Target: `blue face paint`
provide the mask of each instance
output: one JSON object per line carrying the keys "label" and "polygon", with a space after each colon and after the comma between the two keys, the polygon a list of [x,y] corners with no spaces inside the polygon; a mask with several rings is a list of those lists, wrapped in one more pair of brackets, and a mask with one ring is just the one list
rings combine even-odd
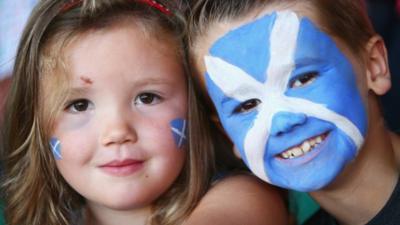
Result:
{"label": "blue face paint", "polygon": [[56,138],[51,138],[50,141],[50,147],[56,160],[60,160],[62,159],[61,150],[61,146],[60,141]]}
{"label": "blue face paint", "polygon": [[366,111],[357,87],[355,75],[351,64],[329,36],[321,31],[307,18],[299,19],[295,13],[290,11],[281,11],[263,17],[229,32],[212,45],[209,56],[205,56],[207,89],[215,105],[222,124],[230,137],[239,150],[245,162],[255,174],[266,181],[281,187],[302,191],[310,191],[317,190],[329,184],[356,155],[363,142],[367,126]]}
{"label": "blue face paint", "polygon": [[171,124],[171,130],[176,144],[178,148],[180,148],[185,144],[187,140],[186,136],[187,130],[187,121],[183,119],[176,119],[172,121],[171,120],[170,126]]}

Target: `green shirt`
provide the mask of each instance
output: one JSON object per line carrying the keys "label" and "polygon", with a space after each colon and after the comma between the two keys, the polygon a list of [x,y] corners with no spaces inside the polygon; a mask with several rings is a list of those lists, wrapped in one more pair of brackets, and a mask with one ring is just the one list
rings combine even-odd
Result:
{"label": "green shirt", "polygon": [[3,216],[4,205],[2,201],[0,199],[0,225],[5,225],[4,214]]}
{"label": "green shirt", "polygon": [[289,210],[296,220],[298,225],[302,225],[306,220],[310,218],[313,214],[319,210],[319,205],[306,193],[294,191],[289,191]]}

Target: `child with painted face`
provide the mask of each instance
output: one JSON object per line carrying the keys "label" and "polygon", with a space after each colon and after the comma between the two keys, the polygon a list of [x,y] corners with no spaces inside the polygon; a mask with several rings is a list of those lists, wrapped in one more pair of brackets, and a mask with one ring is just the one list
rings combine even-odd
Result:
{"label": "child with painted face", "polygon": [[[236,175],[213,181],[217,169],[224,165],[215,165],[215,155],[222,155],[222,150],[214,153],[214,134],[210,130],[208,121],[198,104],[191,81],[186,75],[182,36],[184,22],[176,12],[177,6],[170,1],[138,0],[105,1],[98,0],[78,1],[49,0],[38,3],[25,29],[17,56],[11,89],[8,100],[4,130],[6,220],[8,225],[113,224],[143,224],[176,225],[188,220],[201,225],[204,218],[212,224],[236,224],[228,222],[237,220],[238,224],[254,220],[256,224],[270,224],[259,218],[269,218],[263,214],[263,208],[270,206],[272,212],[282,219],[278,224],[284,224],[286,217],[284,205],[277,191],[271,188],[266,191],[265,184],[248,175]],[[202,208],[219,198],[223,198],[208,215]],[[195,209],[197,213],[192,217],[190,213]]]}
{"label": "child with painted face", "polygon": [[200,0],[195,2],[189,24],[189,41],[191,61],[196,69],[196,78],[213,103],[220,122],[244,161],[254,174],[269,183],[285,188],[309,193],[336,220],[323,217],[326,223],[318,221],[314,224],[398,224],[400,220],[400,188],[398,183],[399,147],[399,137],[391,133],[385,128],[379,107],[377,96],[385,93],[390,87],[390,76],[387,65],[386,49],[382,40],[372,29],[366,16],[362,1],[346,0],[341,1],[301,0],[297,1],[221,0]]}

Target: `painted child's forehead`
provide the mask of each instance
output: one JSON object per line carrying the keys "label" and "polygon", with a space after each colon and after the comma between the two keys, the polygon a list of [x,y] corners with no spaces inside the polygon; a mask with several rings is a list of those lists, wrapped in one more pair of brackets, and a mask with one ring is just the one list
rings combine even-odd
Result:
{"label": "painted child's forehead", "polygon": [[[274,52],[274,46],[270,46],[273,45],[287,43],[294,38],[289,36],[294,32],[286,31],[280,32],[278,42],[276,38],[273,43],[271,39],[272,31],[279,29],[285,29],[288,27],[294,27],[286,24],[291,23],[299,24],[298,31],[296,38],[296,48],[292,56],[295,61],[296,66],[299,64],[324,60],[335,60],[326,58],[326,52],[333,52],[338,53],[333,40],[328,35],[323,32],[307,17],[301,17],[292,11],[286,11],[286,13],[274,12],[252,21],[230,31],[213,43],[209,51],[212,56],[224,59],[228,63],[235,65],[243,69],[246,73],[250,74],[260,82],[264,82],[267,78],[265,72],[269,65],[272,54],[287,54],[292,51]],[[280,23],[276,25],[279,13],[282,15],[296,15],[295,17],[291,16],[284,18],[279,18]],[[282,28],[276,27],[277,26],[282,26]]]}
{"label": "painted child's forehead", "polygon": [[[268,39],[274,24],[277,15],[275,14],[265,16],[259,19],[248,23],[230,31],[220,38],[211,46],[210,51],[211,55],[225,59],[226,61],[243,69],[250,74],[259,74],[264,73],[269,56],[268,45]],[[248,66],[251,61],[252,66]]]}

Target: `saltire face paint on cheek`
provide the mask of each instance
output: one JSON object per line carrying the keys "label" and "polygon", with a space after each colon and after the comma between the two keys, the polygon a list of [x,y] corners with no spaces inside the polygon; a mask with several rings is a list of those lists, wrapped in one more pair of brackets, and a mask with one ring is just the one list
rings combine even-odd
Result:
{"label": "saltire face paint on cheek", "polygon": [[170,122],[170,127],[176,144],[178,148],[182,148],[186,143],[187,139],[187,121],[183,119],[179,118]]}
{"label": "saltire face paint on cheek", "polygon": [[262,17],[229,32],[215,42],[210,49],[210,55],[205,56],[207,89],[215,105],[224,128],[240,152],[247,165],[257,176],[266,181],[282,187],[302,191],[309,191],[319,189],[329,184],[356,155],[364,140],[367,124],[367,117],[364,105],[357,87],[355,75],[351,64],[332,39],[306,18],[299,18],[293,11],[280,11]]}
{"label": "saltire face paint on cheek", "polygon": [[49,142],[51,150],[56,160],[60,160],[62,159],[61,150],[61,146],[60,142],[56,137],[55,139],[54,137],[50,139],[50,144]]}

